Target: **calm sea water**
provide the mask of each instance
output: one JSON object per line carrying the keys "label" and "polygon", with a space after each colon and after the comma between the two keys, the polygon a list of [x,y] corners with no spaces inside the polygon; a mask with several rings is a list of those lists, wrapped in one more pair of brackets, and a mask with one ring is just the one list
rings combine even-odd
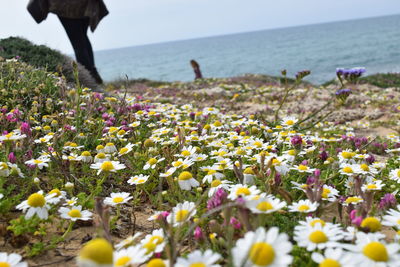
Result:
{"label": "calm sea water", "polygon": [[349,21],[294,27],[205,38],[100,51],[95,52],[96,63],[101,74],[105,80],[112,80],[127,75],[131,78],[146,78],[155,80],[174,81],[178,80],[189,81],[195,78],[189,62],[192,58],[198,61],[205,77],[226,77],[249,73],[257,73],[273,75],[279,75],[281,69],[286,68],[289,74],[294,75],[298,70],[309,69],[313,71],[308,80],[318,84],[333,78],[337,67],[366,67],[368,74],[380,72],[400,72],[400,15]]}

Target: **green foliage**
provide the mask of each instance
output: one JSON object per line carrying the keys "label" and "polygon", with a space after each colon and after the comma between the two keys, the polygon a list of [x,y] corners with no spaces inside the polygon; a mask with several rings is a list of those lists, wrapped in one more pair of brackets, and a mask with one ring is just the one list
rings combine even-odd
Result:
{"label": "green foliage", "polygon": [[58,78],[41,69],[37,69],[25,63],[16,61],[6,61],[0,63],[0,103],[4,106],[12,108],[22,108],[36,112],[47,114],[53,111],[54,106],[53,99],[58,99],[60,95],[60,88],[58,84]]}
{"label": "green foliage", "polygon": [[41,219],[36,216],[33,217],[29,219],[27,219],[22,215],[18,218],[10,221],[10,226],[7,227],[7,229],[12,231],[14,235],[18,236],[21,235],[30,233],[32,234],[40,230],[40,223],[42,222]]}
{"label": "green foliage", "polygon": [[44,68],[51,72],[59,72],[65,62],[64,56],[59,52],[48,47],[44,45],[36,45],[27,40],[23,38],[15,37],[11,37],[0,40],[0,56],[7,59],[16,58],[14,57],[19,56],[21,60],[29,64],[38,68]]}
{"label": "green foliage", "polygon": [[377,73],[379,74],[375,74],[360,78],[360,83],[366,83],[379,87],[383,88],[396,87],[400,87],[400,73]]}

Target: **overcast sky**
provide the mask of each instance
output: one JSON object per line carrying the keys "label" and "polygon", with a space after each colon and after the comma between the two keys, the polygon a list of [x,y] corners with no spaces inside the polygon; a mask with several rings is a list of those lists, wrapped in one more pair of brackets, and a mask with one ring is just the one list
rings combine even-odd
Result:
{"label": "overcast sky", "polygon": [[[89,34],[94,50],[100,50],[176,40],[266,29],[352,19],[393,14],[400,14],[400,0],[103,0],[111,13],[103,19],[95,32]],[[27,0],[0,0],[0,38],[12,36],[21,36],[39,44],[44,44],[67,53],[72,53],[72,48],[63,29],[55,14],[49,14],[48,18],[40,24],[37,24],[26,10]]]}

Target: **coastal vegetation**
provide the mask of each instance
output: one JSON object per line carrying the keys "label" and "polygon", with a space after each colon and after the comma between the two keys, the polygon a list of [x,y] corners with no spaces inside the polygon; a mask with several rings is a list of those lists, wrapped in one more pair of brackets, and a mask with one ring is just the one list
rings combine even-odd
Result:
{"label": "coastal vegetation", "polygon": [[140,266],[244,266],[398,266],[400,257],[399,233],[400,227],[400,208],[397,204],[400,177],[399,92],[394,78],[392,87],[380,88],[375,85],[389,85],[392,76],[384,75],[362,78],[364,69],[340,69],[335,74],[339,80],[327,86],[316,86],[304,81],[310,71],[301,71],[290,80],[282,70],[282,78],[250,74],[231,78],[203,79],[192,82],[117,81],[108,85],[108,96],[80,85],[78,66],[70,65],[73,80],[66,80],[59,70],[46,70],[46,63],[39,66],[25,61],[22,53],[18,59],[5,57],[0,62],[0,101],[1,105],[0,170],[0,266]]}

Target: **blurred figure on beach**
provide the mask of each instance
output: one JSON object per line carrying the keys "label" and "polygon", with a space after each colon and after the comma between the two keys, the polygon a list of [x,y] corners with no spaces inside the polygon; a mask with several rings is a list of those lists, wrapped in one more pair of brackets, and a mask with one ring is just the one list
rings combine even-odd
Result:
{"label": "blurred figure on beach", "polygon": [[195,80],[200,79],[204,78],[203,77],[200,69],[200,65],[194,60],[192,59],[190,62],[191,65],[195,74]]}
{"label": "blurred figure on beach", "polygon": [[94,31],[101,20],[103,18],[109,13],[103,1],[104,0],[30,0],[28,6],[28,10],[31,14],[37,23],[39,23],[47,18],[48,13],[53,13],[57,15],[66,32],[74,50],[76,61],[86,67],[98,84],[102,84],[103,82],[95,66],[93,51],[90,41],[87,35],[87,31],[90,25],[90,28],[93,33]]}

